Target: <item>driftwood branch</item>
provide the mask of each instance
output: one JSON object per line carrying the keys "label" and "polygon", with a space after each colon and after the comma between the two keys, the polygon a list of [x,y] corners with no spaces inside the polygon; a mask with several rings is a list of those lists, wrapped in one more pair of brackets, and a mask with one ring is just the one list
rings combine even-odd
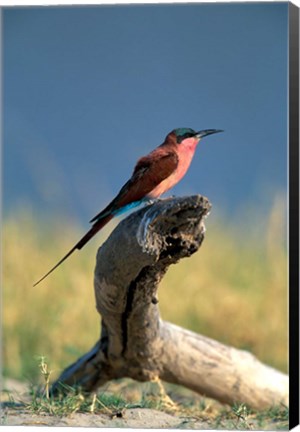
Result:
{"label": "driftwood branch", "polygon": [[147,381],[158,377],[163,380],[185,386],[204,395],[226,403],[243,402],[254,408],[261,409],[280,403],[288,404],[288,377],[280,372],[261,363],[250,353],[230,347],[198,334],[188,331],[162,320],[159,314],[157,289],[159,283],[169,266],[184,257],[188,257],[199,249],[204,237],[205,228],[203,220],[209,213],[211,206],[206,198],[197,196],[159,201],[132,214],[121,222],[98,251],[95,272],[94,283],[97,309],[102,318],[101,338],[91,350],[63,372],[52,388],[54,392],[60,387],[60,383],[81,387],[83,391],[91,392],[109,380],[124,377],[129,377],[139,381]]}

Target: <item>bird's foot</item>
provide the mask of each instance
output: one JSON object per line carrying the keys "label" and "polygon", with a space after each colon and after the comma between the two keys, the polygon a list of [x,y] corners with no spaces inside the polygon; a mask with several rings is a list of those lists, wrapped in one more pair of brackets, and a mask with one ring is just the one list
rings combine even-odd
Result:
{"label": "bird's foot", "polygon": [[145,202],[145,205],[152,205],[157,202],[162,201],[162,199],[160,198],[151,198],[147,199],[143,202]]}

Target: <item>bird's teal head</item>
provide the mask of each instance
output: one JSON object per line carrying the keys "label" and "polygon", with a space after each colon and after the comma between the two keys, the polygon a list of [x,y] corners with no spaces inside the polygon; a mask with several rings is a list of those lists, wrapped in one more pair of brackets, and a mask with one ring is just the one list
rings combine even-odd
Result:
{"label": "bird's teal head", "polygon": [[172,131],[173,134],[175,134],[177,143],[181,143],[183,140],[187,138],[194,137],[196,133],[193,129],[189,128],[177,128]]}
{"label": "bird's teal head", "polygon": [[171,134],[174,134],[176,138],[177,144],[179,144],[184,140],[187,138],[191,138],[194,137],[199,140],[205,137],[205,136],[220,132],[224,132],[223,130],[219,129],[206,129],[197,132],[190,128],[177,128],[172,131]]}
{"label": "bird's teal head", "polygon": [[194,138],[199,140],[204,137],[208,135],[220,132],[223,132],[223,130],[212,129],[208,129],[196,132],[196,131],[190,128],[176,128],[178,129],[174,129],[171,133],[175,135],[177,143],[179,144],[185,139],[194,137]]}

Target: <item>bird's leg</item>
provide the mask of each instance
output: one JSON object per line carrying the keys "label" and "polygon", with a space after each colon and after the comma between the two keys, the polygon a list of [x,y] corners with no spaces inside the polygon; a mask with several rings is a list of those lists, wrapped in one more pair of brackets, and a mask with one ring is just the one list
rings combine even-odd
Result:
{"label": "bird's leg", "polygon": [[162,200],[162,198],[146,198],[144,201],[145,205],[151,205],[157,202]]}

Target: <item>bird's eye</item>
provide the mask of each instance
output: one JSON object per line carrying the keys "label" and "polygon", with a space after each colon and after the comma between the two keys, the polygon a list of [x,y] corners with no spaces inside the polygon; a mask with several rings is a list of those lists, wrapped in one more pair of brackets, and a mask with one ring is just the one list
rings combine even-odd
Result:
{"label": "bird's eye", "polygon": [[194,133],[188,132],[182,135],[177,137],[177,142],[180,143],[185,139],[191,137],[195,136],[194,135]]}

